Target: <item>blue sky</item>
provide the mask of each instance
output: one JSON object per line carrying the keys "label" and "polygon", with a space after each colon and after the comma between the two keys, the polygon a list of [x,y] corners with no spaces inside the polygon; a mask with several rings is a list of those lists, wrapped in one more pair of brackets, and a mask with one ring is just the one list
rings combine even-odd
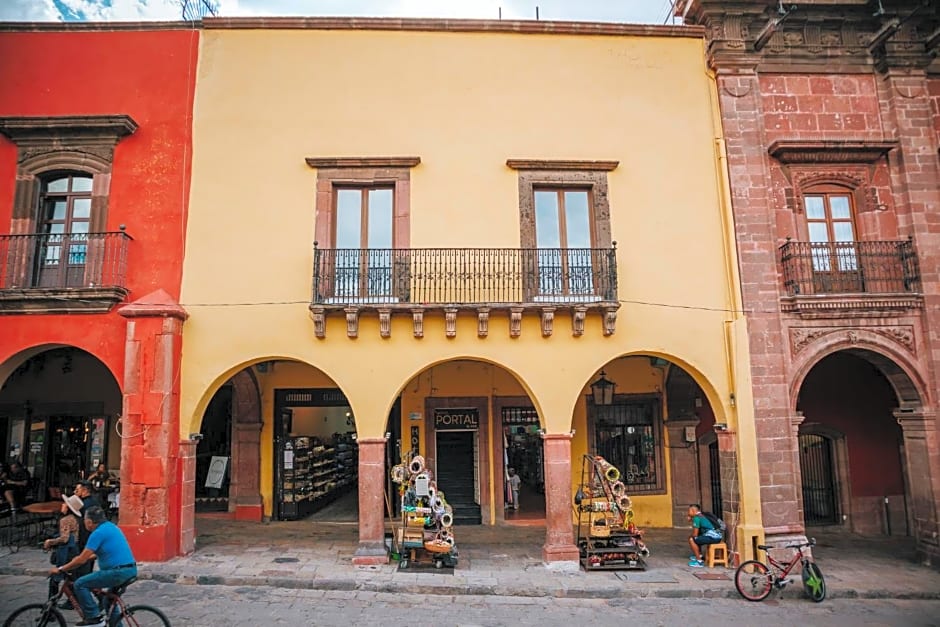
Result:
{"label": "blue sky", "polygon": [[[280,15],[335,16],[345,15],[401,17],[497,18],[501,8],[503,19],[535,19],[535,6],[539,6],[540,19],[648,23],[665,23],[672,0],[216,0],[220,5],[220,16]],[[90,20],[100,21],[123,20],[172,20],[181,18],[181,0],[0,0],[0,20],[31,21]]]}

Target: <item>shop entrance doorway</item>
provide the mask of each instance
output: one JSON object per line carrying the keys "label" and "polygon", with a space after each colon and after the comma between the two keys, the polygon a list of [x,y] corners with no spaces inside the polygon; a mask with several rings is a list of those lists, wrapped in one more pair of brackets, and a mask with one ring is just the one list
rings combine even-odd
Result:
{"label": "shop entrance doorway", "polygon": [[[502,469],[505,480],[505,520],[529,519],[533,518],[544,519],[544,470],[543,445],[537,411],[531,407],[503,407],[501,411],[502,431],[504,452]],[[518,503],[511,488],[510,468],[519,478]]]}
{"label": "shop entrance doorway", "polygon": [[455,524],[481,524],[482,520],[478,498],[476,492],[478,468],[477,459],[477,431],[436,431],[437,472],[437,485],[444,493],[447,501],[453,507]]}

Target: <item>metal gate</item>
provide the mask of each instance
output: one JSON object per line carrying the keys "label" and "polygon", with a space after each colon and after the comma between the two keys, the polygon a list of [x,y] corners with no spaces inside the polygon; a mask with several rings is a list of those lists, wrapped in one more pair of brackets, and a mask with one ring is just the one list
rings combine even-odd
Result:
{"label": "metal gate", "polygon": [[711,497],[711,511],[720,517],[722,516],[723,506],[721,487],[721,477],[718,442],[716,441],[708,445]]}
{"label": "metal gate", "polygon": [[819,435],[809,434],[799,434],[800,463],[802,476],[802,489],[805,525],[836,524],[839,520],[839,510],[833,468],[833,448],[831,439]]}

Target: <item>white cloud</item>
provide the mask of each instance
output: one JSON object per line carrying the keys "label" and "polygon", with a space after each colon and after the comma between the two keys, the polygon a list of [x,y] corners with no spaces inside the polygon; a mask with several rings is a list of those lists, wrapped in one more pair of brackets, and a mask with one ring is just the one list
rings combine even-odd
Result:
{"label": "white cloud", "polygon": [[3,0],[0,4],[0,20],[33,21],[57,21],[61,18],[52,0]]}
{"label": "white cloud", "polygon": [[181,6],[179,0],[112,0],[109,7],[99,0],[60,0],[61,4],[67,7],[74,13],[81,16],[90,21],[136,20],[180,20],[182,15]]}

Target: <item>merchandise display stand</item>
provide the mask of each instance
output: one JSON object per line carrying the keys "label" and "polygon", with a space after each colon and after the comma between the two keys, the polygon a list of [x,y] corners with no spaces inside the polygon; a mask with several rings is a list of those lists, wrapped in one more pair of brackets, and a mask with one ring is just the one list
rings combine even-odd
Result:
{"label": "merchandise display stand", "polygon": [[397,531],[397,543],[400,554],[399,569],[405,569],[412,565],[432,565],[436,568],[456,567],[458,556],[453,533],[453,509],[446,501],[443,492],[438,491],[431,471],[426,468],[423,456],[409,453],[404,462],[391,468],[391,480],[398,485],[401,504],[401,526]]}
{"label": "merchandise display stand", "polygon": [[600,456],[584,455],[582,461],[581,482],[574,499],[574,509],[578,525],[577,543],[580,553],[581,566],[586,570],[645,570],[646,566],[644,559],[650,552],[642,540],[642,531],[637,530],[633,522],[632,503],[620,478],[620,471]]}
{"label": "merchandise display stand", "polygon": [[281,475],[279,514],[280,520],[296,520],[314,513],[339,497],[348,493],[348,487],[356,483],[358,472],[358,450],[355,440],[348,436],[335,436],[333,446],[328,446],[313,436],[291,436],[286,439],[281,455],[282,464]]}

